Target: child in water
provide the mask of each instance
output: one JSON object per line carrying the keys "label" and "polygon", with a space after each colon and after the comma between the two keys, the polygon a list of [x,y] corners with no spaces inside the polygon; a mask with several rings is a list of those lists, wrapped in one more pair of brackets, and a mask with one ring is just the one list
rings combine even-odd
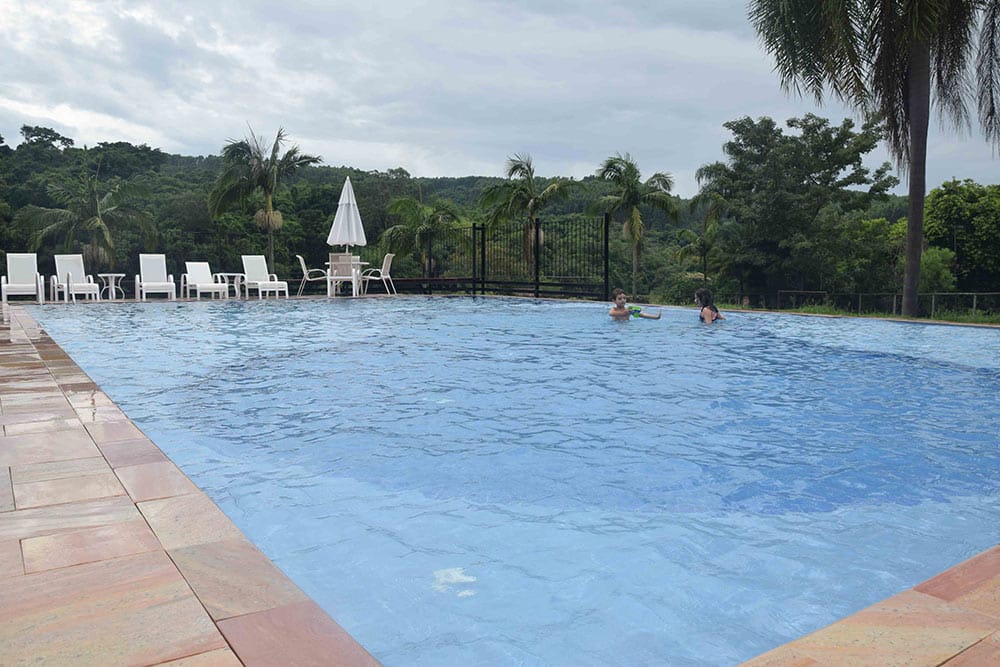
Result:
{"label": "child in water", "polygon": [[661,315],[661,310],[654,315],[642,312],[641,308],[635,306],[629,307],[627,304],[627,296],[623,289],[617,288],[612,292],[613,304],[608,314],[612,318],[616,320],[626,320],[632,317],[639,317],[649,319],[660,319]]}

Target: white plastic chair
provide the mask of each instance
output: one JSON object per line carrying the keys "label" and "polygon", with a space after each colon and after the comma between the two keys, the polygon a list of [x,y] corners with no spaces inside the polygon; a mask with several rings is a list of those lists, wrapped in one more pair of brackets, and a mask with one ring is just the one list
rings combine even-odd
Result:
{"label": "white plastic chair", "polygon": [[390,270],[394,254],[390,253],[384,256],[383,262],[381,268],[373,268],[365,270],[361,273],[362,285],[362,293],[367,294],[369,281],[377,280],[381,280],[386,290],[386,294],[397,294],[395,287],[390,274]]}
{"label": "white plastic chair", "polygon": [[341,285],[346,282],[350,282],[352,289],[352,296],[358,296],[360,284],[360,272],[353,256],[349,253],[330,253],[329,258],[329,268],[327,274],[327,297],[336,296]]}
{"label": "white plastic chair", "polygon": [[100,285],[94,281],[93,277],[85,273],[84,262],[82,254],[73,254],[69,255],[54,255],[56,274],[50,277],[50,300],[58,301],[60,292],[67,303],[72,299],[75,303],[77,294],[83,295],[90,299],[101,300],[100,293]]}
{"label": "white plastic chair", "polygon": [[168,275],[166,269],[165,254],[139,254],[140,274],[135,276],[136,299],[144,301],[150,293],[166,293],[169,300],[176,300],[176,287],[172,275]]}
{"label": "white plastic chair", "polygon": [[300,255],[296,255],[300,264],[302,270],[303,276],[302,280],[298,289],[297,296],[301,296],[303,292],[307,282],[320,281],[326,280],[326,271],[317,268],[313,269],[308,269],[304,258]]}
{"label": "white plastic chair", "polygon": [[212,296],[219,295],[223,298],[228,298],[229,283],[212,273],[208,262],[185,262],[186,271],[181,278],[181,292],[188,300],[193,290],[198,300],[203,292]]}
{"label": "white plastic chair", "polygon": [[7,275],[0,277],[0,300],[3,304],[7,303],[9,295],[35,295],[39,304],[44,304],[44,281],[37,269],[37,255],[33,253],[6,253]]}
{"label": "white plastic chair", "polygon": [[242,255],[242,260],[244,271],[243,283],[245,286],[247,299],[249,298],[251,289],[257,289],[259,299],[263,299],[265,294],[273,293],[277,298],[283,292],[287,299],[289,294],[287,281],[279,281],[276,275],[268,273],[265,259],[263,255]]}

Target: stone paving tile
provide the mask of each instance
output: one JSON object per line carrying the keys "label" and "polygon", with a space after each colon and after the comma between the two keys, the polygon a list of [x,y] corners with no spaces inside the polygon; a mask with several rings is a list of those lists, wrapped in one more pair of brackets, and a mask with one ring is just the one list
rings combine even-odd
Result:
{"label": "stone paving tile", "polygon": [[16,508],[21,509],[69,503],[121,495],[127,493],[111,469],[101,473],[20,484],[15,481],[13,486]]}
{"label": "stone paving tile", "polygon": [[73,407],[78,408],[111,407],[115,407],[114,402],[102,391],[96,389],[89,391],[70,391],[66,392],[66,398]]}
{"label": "stone paving tile", "polygon": [[140,439],[118,441],[100,444],[99,448],[110,465],[115,468],[161,461],[169,461],[168,457],[148,438],[138,438]]}
{"label": "stone paving tile", "polygon": [[21,546],[18,540],[9,539],[5,540],[0,540],[0,579],[4,579],[10,577],[23,576],[24,572],[22,560]]}
{"label": "stone paving tile", "polygon": [[200,491],[171,461],[162,461],[116,468],[115,472],[133,500],[137,502],[195,493]]}
{"label": "stone paving tile", "polygon": [[48,433],[56,431],[69,430],[76,430],[86,435],[86,431],[80,423],[78,419],[66,419],[27,421],[16,423],[9,423],[4,426],[5,435],[21,435],[33,433]]}
{"label": "stone paving tile", "polygon": [[1000,545],[981,553],[918,585],[913,589],[948,601],[955,600],[1000,575]]}
{"label": "stone paving tile", "polygon": [[141,430],[130,421],[103,421],[84,424],[94,441],[99,444],[122,440],[129,440],[146,437]]}
{"label": "stone paving tile", "polygon": [[118,407],[107,407],[81,408],[76,408],[76,413],[80,422],[84,424],[102,422],[110,422],[129,421],[127,416]]}
{"label": "stone paving tile", "polygon": [[945,667],[979,667],[1000,665],[1000,631],[984,639],[957,656],[943,663]]}
{"label": "stone paving tile", "polygon": [[161,549],[159,542],[143,518],[131,521],[24,539],[21,544],[25,572],[29,573],[110,559]]}
{"label": "stone paving tile", "polygon": [[245,539],[244,535],[218,507],[203,493],[199,493],[137,503],[138,507],[167,551],[198,544],[233,539]]}
{"label": "stone paving tile", "polygon": [[874,605],[833,624],[745,663],[749,667],[795,664],[794,660],[813,659],[824,665],[939,665],[995,631],[996,620],[985,615],[955,607],[939,599],[910,589]]}
{"label": "stone paving tile", "polygon": [[379,665],[376,660],[313,602],[309,600],[269,610],[219,621],[218,626],[240,660],[248,667],[284,665],[327,667],[331,665],[365,667]]}
{"label": "stone paving tile", "polygon": [[213,618],[217,620],[264,610],[310,599],[249,541],[241,539],[207,543],[170,550],[170,556]]}
{"label": "stone paving tile", "polygon": [[125,495],[87,501],[20,510],[0,514],[0,542],[7,540],[19,540],[41,535],[47,535],[95,526],[108,525],[143,518],[134,503]]}
{"label": "stone paving tile", "polygon": [[196,655],[169,662],[161,663],[156,667],[242,667],[242,664],[232,651],[228,648]]}
{"label": "stone paving tile", "polygon": [[53,433],[29,434],[0,437],[0,466],[14,466],[35,463],[90,457],[101,454],[92,438],[87,434],[76,431],[60,431]]}
{"label": "stone paving tile", "polygon": [[11,478],[14,485],[84,476],[108,472],[108,465],[101,455],[91,457],[22,465],[11,467]]}
{"label": "stone paving tile", "polygon": [[9,467],[0,467],[0,513],[13,511],[15,509],[11,476],[11,471]]}
{"label": "stone paving tile", "polygon": [[6,580],[0,588],[0,646],[4,647],[4,661],[13,664],[52,664],[149,665],[226,647],[225,640],[163,551],[132,556],[32,574]]}

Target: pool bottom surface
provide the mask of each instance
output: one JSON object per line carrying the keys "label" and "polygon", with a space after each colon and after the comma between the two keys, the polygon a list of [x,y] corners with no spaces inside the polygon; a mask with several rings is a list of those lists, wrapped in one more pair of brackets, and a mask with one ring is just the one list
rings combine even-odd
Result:
{"label": "pool bottom surface", "polygon": [[[983,425],[961,424],[962,447],[951,447],[933,423],[925,424],[913,456],[892,455],[896,432],[884,418],[860,433],[849,429],[857,395],[878,397],[882,389],[861,385],[827,398],[831,387],[874,359],[892,372],[910,359],[862,349],[842,352],[827,384],[817,389],[796,365],[817,348],[785,350],[772,365],[748,362],[792,396],[745,393],[755,382],[727,362],[734,331],[693,329],[711,337],[722,386],[689,370],[705,338],[692,339],[680,317],[653,322],[581,328],[593,312],[529,305],[526,324],[536,325],[553,314],[583,334],[483,323],[475,309],[447,302],[450,328],[404,344],[375,324],[387,313],[348,307],[301,313],[290,307],[254,311],[254,319],[279,312],[286,330],[324,315],[339,317],[337,336],[309,349],[289,349],[253,338],[238,355],[226,330],[218,329],[213,355],[163,365],[167,385],[151,390],[135,383],[139,420],[259,545],[387,664],[430,664],[464,659],[531,664],[666,659],[676,664],[732,664],[902,589],[996,541],[975,547],[998,508],[986,485],[995,471],[990,457],[978,471],[941,472],[938,466],[971,457],[984,441]],[[822,417],[776,452],[758,448],[763,435],[788,429],[782,414],[792,400],[796,414],[817,408]],[[604,344],[630,359],[641,352],[666,369],[667,382],[657,384],[631,370],[609,375],[617,355],[600,356]],[[192,428],[190,377],[177,378],[179,364],[213,397],[208,417]],[[937,386],[927,369],[995,382],[993,370],[930,362],[917,369]],[[294,384],[301,387],[274,408],[249,389]],[[398,369],[419,371],[419,388],[396,387]],[[893,390],[881,402],[905,406],[925,398]],[[712,431],[684,428],[708,408],[715,419]],[[209,321],[198,319],[163,341],[166,349]],[[236,413],[251,431],[229,438],[229,413]],[[410,322],[427,304],[408,308],[405,299],[393,312]],[[517,344],[483,351],[482,342],[500,334]],[[199,305],[185,317],[229,314]],[[288,355],[302,362],[282,371],[274,359]],[[587,350],[584,359],[564,352],[575,341]],[[118,386],[132,384],[127,372],[116,370]],[[914,539],[927,548],[897,553]],[[500,428],[495,415],[502,412],[515,418]],[[476,333],[471,341],[459,335],[463,324]],[[611,427],[621,442],[601,442]],[[903,415],[910,425],[920,421],[915,410]],[[470,387],[470,368],[484,376]],[[526,367],[536,375],[510,380]],[[225,378],[247,378],[225,389]],[[566,378],[575,391],[559,393]]]}

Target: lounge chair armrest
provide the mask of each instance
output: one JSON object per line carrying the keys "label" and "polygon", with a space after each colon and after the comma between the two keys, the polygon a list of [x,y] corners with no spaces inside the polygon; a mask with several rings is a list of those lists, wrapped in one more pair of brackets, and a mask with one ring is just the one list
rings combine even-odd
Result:
{"label": "lounge chair armrest", "polygon": [[278,281],[278,278],[276,274],[272,273],[268,275],[269,281],[276,282]]}

